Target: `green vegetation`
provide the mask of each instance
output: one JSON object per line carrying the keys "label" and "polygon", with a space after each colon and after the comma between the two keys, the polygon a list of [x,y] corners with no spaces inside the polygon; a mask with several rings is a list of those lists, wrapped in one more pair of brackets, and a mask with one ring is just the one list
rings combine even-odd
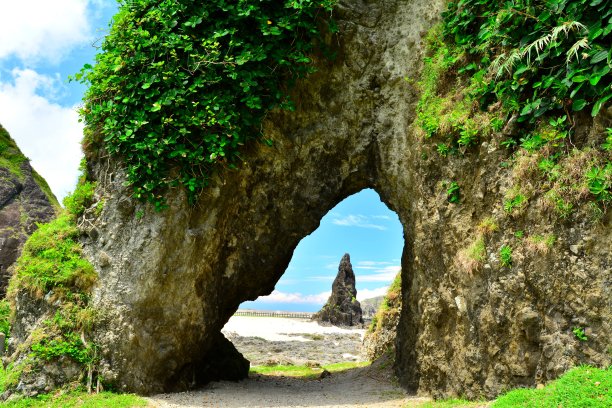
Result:
{"label": "green vegetation", "polygon": [[[148,405],[146,400],[135,395],[129,394],[116,394],[108,392],[103,392],[96,394],[89,394],[85,392],[74,391],[69,393],[62,393],[54,395],[45,395],[34,398],[26,398],[2,404],[3,407],[12,408],[111,408],[121,408],[144,407]],[[0,366],[0,379],[4,371]]]}
{"label": "green vegetation", "polygon": [[484,232],[480,232],[468,247],[458,252],[455,259],[455,264],[465,272],[472,273],[478,269],[483,264],[486,259],[486,246]]}
{"label": "green vegetation", "polygon": [[7,169],[20,180],[23,180],[24,175],[21,169],[21,165],[28,160],[20,151],[16,144],[5,129],[0,124],[0,166]]}
{"label": "green vegetation", "polygon": [[390,323],[388,322],[397,321],[401,308],[401,271],[396,275],[375,315],[372,320],[368,328],[368,332],[373,333],[382,330]]}
{"label": "green vegetation", "polygon": [[365,367],[369,365],[369,362],[345,362],[341,363],[336,363],[318,367],[314,367],[303,365],[298,366],[288,365],[260,366],[252,366],[249,373],[274,376],[283,376],[298,377],[306,379],[311,379],[318,378],[321,373],[325,370],[331,373],[335,373],[361,367]]}
{"label": "green vegetation", "polygon": [[535,123],[546,114],[554,118],[555,123],[566,121],[574,123],[568,111],[579,112],[588,109],[594,117],[606,102],[612,98],[612,79],[610,75],[612,56],[611,40],[612,26],[612,9],[606,1],[596,0],[559,0],[544,2],[492,2],[485,0],[460,0],[449,3],[449,10],[444,15],[444,33],[447,38],[453,38],[460,49],[468,54],[475,74],[488,77],[477,91],[482,105],[486,107],[499,100],[508,112],[518,114],[518,122]]}
{"label": "green vegetation", "polygon": [[[428,402],[418,405],[419,408],[457,408],[480,407],[483,405],[481,402],[473,402],[463,399],[451,398],[453,399],[448,399],[436,401]],[[408,405],[403,408],[411,407],[411,405]]]}
{"label": "green vegetation", "polygon": [[[23,155],[13,139],[10,136],[6,130],[0,124],[0,167],[8,169],[10,173],[17,177],[18,180],[23,181],[25,176],[21,168],[22,164],[29,160]],[[34,170],[32,170],[32,176],[37,184],[45,194],[52,205],[59,207],[59,205],[47,182]]]}
{"label": "green vegetation", "polygon": [[[601,408],[612,406],[612,368],[600,369],[587,366],[580,366],[572,369],[557,380],[550,383],[541,389],[516,389],[501,396],[496,400],[486,404],[492,408],[512,408],[516,407],[529,408],[557,407],[570,408],[588,407]],[[483,406],[483,402],[472,402],[462,399],[449,399],[429,402],[417,406],[421,408],[452,408],[475,407]]]}
{"label": "green vegetation", "polygon": [[583,341],[587,341],[588,339],[588,338],[585,333],[585,328],[575,327],[572,331],[578,340]]}
{"label": "green vegetation", "polygon": [[513,260],[512,256],[513,252],[511,247],[507,245],[503,245],[500,249],[500,265],[503,266],[511,266],[513,261]]}
{"label": "green vegetation", "polygon": [[421,90],[421,98],[417,107],[417,121],[425,137],[437,140],[436,149],[440,155],[444,157],[464,150],[477,143],[480,137],[489,135],[504,122],[493,115],[479,110],[477,102],[472,98],[470,90],[475,87],[483,80],[483,76],[474,76],[470,78],[459,76],[453,84],[451,77],[456,73],[455,69],[465,57],[465,53],[449,41],[445,41],[440,26],[431,30],[426,40],[430,55],[424,59],[425,67],[419,86]]}
{"label": "green vegetation", "polygon": [[82,257],[82,250],[78,239],[80,234],[71,215],[64,214],[47,224],[40,225],[39,229],[34,232],[25,244],[22,254],[16,263],[14,276],[10,282],[8,292],[13,293],[17,290],[26,289],[40,298],[53,289],[60,296],[71,291],[88,292],[96,280],[97,276],[91,264]]}
{"label": "green vegetation", "polygon": [[[428,54],[420,83],[421,98],[417,108],[417,121],[425,138],[433,138],[436,150],[443,158],[470,153],[469,147],[502,130],[506,138],[501,144],[516,152],[510,162],[514,168],[517,193],[505,199],[503,205],[509,215],[519,215],[529,199],[542,197],[540,209],[549,210],[560,218],[567,218],[585,202],[593,201],[605,210],[612,200],[612,129],[607,129],[588,145],[573,139],[582,126],[577,119],[597,115],[605,105],[612,102],[612,10],[606,2],[586,0],[558,0],[546,2],[492,2],[484,0],[458,0],[449,3],[441,25],[431,30],[427,38]],[[529,185],[528,194],[520,190]]]}
{"label": "green vegetation", "polygon": [[557,380],[552,382],[541,389],[520,389],[512,391],[499,398],[492,404],[492,408],[521,407],[529,408],[550,407],[562,407],[566,408],[581,407],[603,408],[612,406],[612,369],[599,369],[586,366],[582,366],[571,370]]}
{"label": "green vegetation", "polygon": [[454,181],[448,185],[446,192],[447,196],[447,200],[451,203],[458,204],[460,201],[460,187],[458,183]]}
{"label": "green vegetation", "polygon": [[241,146],[260,137],[260,123],[267,111],[276,108],[293,109],[289,94],[293,82],[315,70],[310,55],[321,41],[320,28],[325,25],[333,32],[334,24],[324,24],[324,16],[329,16],[336,0],[302,0],[298,1],[252,0],[229,2],[222,0],[199,1],[191,0],[172,1],[134,0],[123,3],[97,57],[95,66],[86,65],[76,79],[90,84],[81,113],[86,125],[85,150],[91,157],[102,148],[125,161],[129,183],[133,185],[135,197],[152,202],[158,208],[164,208],[163,192],[169,187],[181,186],[186,188],[192,199],[206,186],[216,165],[234,167],[238,159]]}
{"label": "green vegetation", "polygon": [[[79,365],[89,380],[88,387],[95,378],[96,364],[99,358],[98,348],[95,343],[87,339],[98,317],[98,313],[90,305],[90,295],[91,289],[97,278],[94,268],[87,260],[83,258],[77,219],[88,208],[94,205],[94,186],[82,177],[74,193],[65,200],[66,209],[54,220],[47,224],[40,225],[27,241],[20,257],[15,264],[15,269],[7,291],[7,297],[12,303],[19,292],[25,292],[37,299],[44,299],[51,311],[41,325],[32,331],[28,339],[21,346],[21,353],[27,355],[17,366],[9,365],[0,378],[0,391],[16,386],[22,374],[37,370],[40,364],[62,358],[70,359]],[[10,327],[8,320],[10,309],[8,302],[4,301],[0,308],[0,331],[8,332]],[[32,404],[41,403],[56,404],[51,396],[44,396],[35,400],[22,400],[14,404]],[[73,400],[59,399],[57,405],[78,403],[82,396],[78,396]]]}

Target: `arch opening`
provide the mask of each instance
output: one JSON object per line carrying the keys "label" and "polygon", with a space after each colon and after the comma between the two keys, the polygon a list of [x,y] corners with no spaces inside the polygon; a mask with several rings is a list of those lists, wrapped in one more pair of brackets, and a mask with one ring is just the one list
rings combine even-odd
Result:
{"label": "arch opening", "polygon": [[[377,192],[371,189],[365,189],[344,199],[322,217],[318,228],[299,242],[285,271],[276,282],[272,292],[253,301],[245,301],[227,323],[222,331],[257,372],[260,366],[322,366],[346,363],[358,365],[367,363],[367,358],[362,349],[363,338],[377,309],[401,268],[401,258],[404,245],[403,228],[397,215],[382,202]],[[338,274],[340,261],[348,252],[355,277],[356,299],[360,304],[365,322],[349,328],[318,324],[310,318],[325,305],[331,295],[332,284]]]}

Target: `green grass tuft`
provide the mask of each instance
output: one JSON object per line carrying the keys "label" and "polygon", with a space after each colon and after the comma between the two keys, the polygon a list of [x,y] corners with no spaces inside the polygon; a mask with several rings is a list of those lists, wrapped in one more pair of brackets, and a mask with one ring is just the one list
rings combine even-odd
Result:
{"label": "green grass tuft", "polygon": [[496,400],[491,406],[495,408],[518,407],[532,408],[547,407],[561,407],[565,408],[578,407],[602,408],[612,406],[612,368],[600,369],[582,365],[571,370],[557,380],[550,383],[542,389],[519,389],[511,391]]}
{"label": "green grass tuft", "polygon": [[107,408],[121,408],[146,407],[148,404],[146,400],[138,396],[131,394],[116,394],[108,392],[104,392],[97,394],[88,394],[84,392],[72,392],[67,394],[55,395],[45,395],[34,398],[24,398],[1,405],[8,408]]}
{"label": "green grass tuft", "polygon": [[8,293],[14,293],[19,289],[28,289],[33,295],[42,296],[52,289],[76,289],[80,291],[88,291],[95,282],[97,278],[94,268],[87,260],[82,257],[82,250],[79,241],[79,231],[69,215],[65,214],[49,223],[41,225],[32,235],[25,244],[21,257],[17,261],[14,275],[10,282]]}
{"label": "green grass tuft", "polygon": [[303,365],[296,366],[290,365],[258,366],[251,367],[250,372],[252,374],[257,374],[273,376],[284,376],[311,379],[317,378],[324,369],[332,373],[336,373],[356,368],[368,366],[370,362],[342,362],[322,366],[320,367],[311,367]]}

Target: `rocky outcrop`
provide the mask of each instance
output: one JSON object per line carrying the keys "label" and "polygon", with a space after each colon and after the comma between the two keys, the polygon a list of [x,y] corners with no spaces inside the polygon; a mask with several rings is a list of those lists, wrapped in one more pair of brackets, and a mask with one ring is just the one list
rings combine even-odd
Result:
{"label": "rocky outcrop", "polygon": [[[335,13],[342,36],[328,40],[338,51],[335,61],[318,63],[319,70],[295,90],[296,111],[269,113],[262,130],[273,145],[255,144],[245,148],[241,170],[221,172],[193,206],[182,191],[169,192],[169,208],[161,213],[132,199],[119,163],[109,162],[107,156],[90,157],[89,172],[98,180],[98,194],[104,195],[104,207],[84,239],[85,252],[100,276],[91,298],[103,319],[94,331],[101,358],[98,369],[102,377],[119,389],[150,393],[188,385],[208,368],[207,361],[223,351],[215,349],[218,333],[241,302],[271,293],[287,266],[299,241],[316,229],[323,215],[345,198],[365,188],[373,188],[401,220],[406,241],[402,257],[402,306],[396,344],[396,371],[404,387],[437,396],[491,397],[507,388],[532,385],[555,378],[572,365],[587,363],[603,366],[610,364],[611,315],[610,298],[612,222],[609,210],[595,220],[580,208],[567,218],[556,218],[532,200],[519,215],[505,213],[501,206],[513,176],[506,165],[511,153],[500,144],[501,134],[481,142],[467,155],[445,158],[435,155],[435,147],[417,135],[413,123],[418,91],[413,84],[422,67],[422,35],[438,20],[445,1],[389,0],[378,1],[343,0]],[[481,222],[492,216],[500,227],[486,236],[484,265],[466,270],[455,259],[473,240]],[[596,144],[605,127],[612,127],[612,111],[587,126],[581,141]],[[518,229],[527,237],[547,233],[557,238],[549,250],[517,240]],[[461,204],[449,203],[444,185],[447,180],[461,180]],[[516,249],[510,265],[499,263],[499,248],[510,243]],[[581,341],[571,332],[575,328],[585,329],[588,341]]]}
{"label": "rocky outcrop", "polygon": [[362,310],[362,315],[364,319],[372,319],[375,315],[380,306],[383,302],[384,296],[378,296],[373,298],[363,299],[360,303]]}
{"label": "rocky outcrop", "polygon": [[350,260],[349,254],[345,254],[342,258],[338,268],[338,273],[332,284],[332,292],[326,303],[319,312],[314,315],[312,319],[320,323],[328,323],[338,326],[355,326],[363,324],[362,312],[360,304],[356,297],[357,293],[355,285],[355,277]]}
{"label": "rocky outcrop", "polygon": [[373,318],[364,337],[362,346],[363,352],[371,362],[386,355],[393,360],[395,357],[395,347],[397,328],[399,321],[402,308],[401,283],[401,272],[398,274],[389,288]]}
{"label": "rocky outcrop", "polygon": [[25,241],[37,227],[37,223],[43,223],[49,221],[56,215],[56,211],[59,207],[57,200],[50,190],[46,182],[32,168],[6,130],[0,124],[0,298],[4,297],[10,276],[10,268],[18,257]]}

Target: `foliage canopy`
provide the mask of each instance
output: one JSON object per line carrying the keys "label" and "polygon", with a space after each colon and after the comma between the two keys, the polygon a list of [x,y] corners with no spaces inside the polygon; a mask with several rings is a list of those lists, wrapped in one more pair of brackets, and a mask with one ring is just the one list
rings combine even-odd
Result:
{"label": "foliage canopy", "polygon": [[111,155],[120,156],[125,162],[128,179],[137,198],[149,200],[159,208],[164,206],[163,192],[167,187],[182,186],[187,188],[192,199],[207,183],[216,164],[232,165],[238,157],[240,145],[259,136],[259,125],[266,112],[275,107],[292,108],[288,92],[293,81],[313,71],[313,66],[309,54],[320,35],[320,25],[325,15],[329,15],[336,0],[241,0],[237,1],[217,0],[133,0],[123,2],[93,67],[87,64],[75,78],[90,84],[81,113],[86,125],[85,150],[95,150],[102,144]]}
{"label": "foliage canopy", "polygon": [[461,48],[471,54],[473,62],[464,68],[477,72],[484,70],[496,79],[488,82],[479,90],[480,102],[485,106],[497,99],[502,101],[507,110],[518,113],[518,122],[528,121],[532,123],[544,114],[566,115],[571,119],[570,113],[590,109],[592,116],[596,116],[604,104],[612,98],[612,2],[608,0],[511,0],[495,2],[484,0],[460,0],[449,3],[449,9],[444,15],[444,34],[453,38]]}

